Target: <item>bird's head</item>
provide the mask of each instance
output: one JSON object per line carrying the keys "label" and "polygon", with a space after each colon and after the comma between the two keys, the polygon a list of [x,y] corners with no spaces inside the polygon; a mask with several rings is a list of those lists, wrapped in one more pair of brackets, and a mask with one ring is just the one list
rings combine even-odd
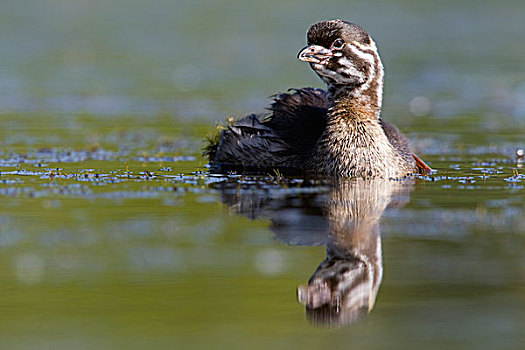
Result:
{"label": "bird's head", "polygon": [[329,86],[339,90],[343,89],[356,90],[365,94],[377,94],[377,99],[381,100],[383,76],[383,67],[375,43],[366,31],[361,27],[355,24],[340,20],[317,22],[311,26],[307,34],[307,41],[308,45],[299,52],[298,59],[302,61],[309,62],[312,68]]}

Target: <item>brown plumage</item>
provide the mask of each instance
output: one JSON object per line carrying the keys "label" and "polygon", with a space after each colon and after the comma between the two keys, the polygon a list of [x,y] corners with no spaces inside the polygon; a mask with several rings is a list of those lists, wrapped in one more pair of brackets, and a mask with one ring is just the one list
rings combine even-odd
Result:
{"label": "brown plumage", "polygon": [[412,153],[407,140],[396,127],[380,117],[383,85],[383,67],[375,44],[366,31],[357,25],[339,20],[318,22],[309,29],[307,36],[308,44],[298,55],[299,60],[308,62],[321,79],[327,83],[327,90],[308,88],[298,89],[274,96],[274,100],[269,109],[271,113],[265,116],[250,115],[237,121],[222,131],[219,140],[209,144],[205,153],[209,156],[212,171],[219,172],[234,171],[266,173],[277,168],[282,172],[323,174],[346,177],[374,177],[399,178],[411,173],[426,173],[431,170],[423,161]]}

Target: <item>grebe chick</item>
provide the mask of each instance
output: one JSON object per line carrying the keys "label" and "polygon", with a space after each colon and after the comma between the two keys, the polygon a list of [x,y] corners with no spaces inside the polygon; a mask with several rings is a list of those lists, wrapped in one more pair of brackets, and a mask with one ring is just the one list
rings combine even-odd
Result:
{"label": "grebe chick", "polygon": [[327,85],[327,90],[312,88],[297,89],[274,96],[269,115],[249,115],[233,123],[221,131],[218,140],[210,142],[205,152],[209,157],[211,170],[215,172],[237,171],[263,173],[276,169],[282,172],[323,174],[339,177],[371,177],[400,178],[412,173],[427,173],[431,170],[420,158],[413,154],[406,138],[394,125],[381,118],[384,70],[376,45],[367,32],[358,25],[340,20],[316,22],[307,32],[307,46],[298,53],[298,59],[307,63]]}

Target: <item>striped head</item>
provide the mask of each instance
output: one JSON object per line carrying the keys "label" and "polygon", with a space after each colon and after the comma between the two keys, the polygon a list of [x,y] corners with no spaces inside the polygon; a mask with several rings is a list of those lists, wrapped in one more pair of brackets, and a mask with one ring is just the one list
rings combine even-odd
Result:
{"label": "striped head", "polygon": [[383,67],[375,43],[366,31],[358,25],[340,20],[318,22],[312,25],[307,34],[307,46],[299,52],[298,59],[309,63],[322,80],[326,82],[333,98],[338,97],[342,93],[375,105],[380,108],[382,99],[383,77]]}

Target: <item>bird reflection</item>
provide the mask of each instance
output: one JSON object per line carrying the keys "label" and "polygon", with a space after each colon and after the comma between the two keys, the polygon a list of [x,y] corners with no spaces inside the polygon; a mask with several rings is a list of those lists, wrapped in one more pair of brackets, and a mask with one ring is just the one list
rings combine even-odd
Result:
{"label": "bird reflection", "polygon": [[388,207],[401,206],[408,202],[409,194],[413,186],[410,180],[399,181],[379,179],[354,179],[350,180],[339,180],[317,191],[296,192],[292,191],[239,190],[222,185],[222,200],[237,213],[251,218],[268,217],[271,221],[271,228],[278,239],[289,244],[300,245],[326,245],[326,257],[319,265],[306,285],[298,287],[297,294],[298,301],[305,306],[307,319],[314,324],[338,327],[350,324],[362,318],[372,310],[382,280],[383,272],[381,237],[379,226],[381,216]]}
{"label": "bird reflection", "polygon": [[326,246],[327,250],[326,259],[322,261],[306,285],[298,287],[298,299],[306,308],[307,318],[314,323],[338,326],[349,324],[363,317],[373,308],[382,278],[383,270],[381,239],[379,224],[381,216],[390,203],[399,205],[407,201],[410,188],[408,182],[389,181],[377,179],[369,180],[358,179],[351,181],[339,183],[331,191],[330,198],[326,204],[326,213],[329,224]]}

